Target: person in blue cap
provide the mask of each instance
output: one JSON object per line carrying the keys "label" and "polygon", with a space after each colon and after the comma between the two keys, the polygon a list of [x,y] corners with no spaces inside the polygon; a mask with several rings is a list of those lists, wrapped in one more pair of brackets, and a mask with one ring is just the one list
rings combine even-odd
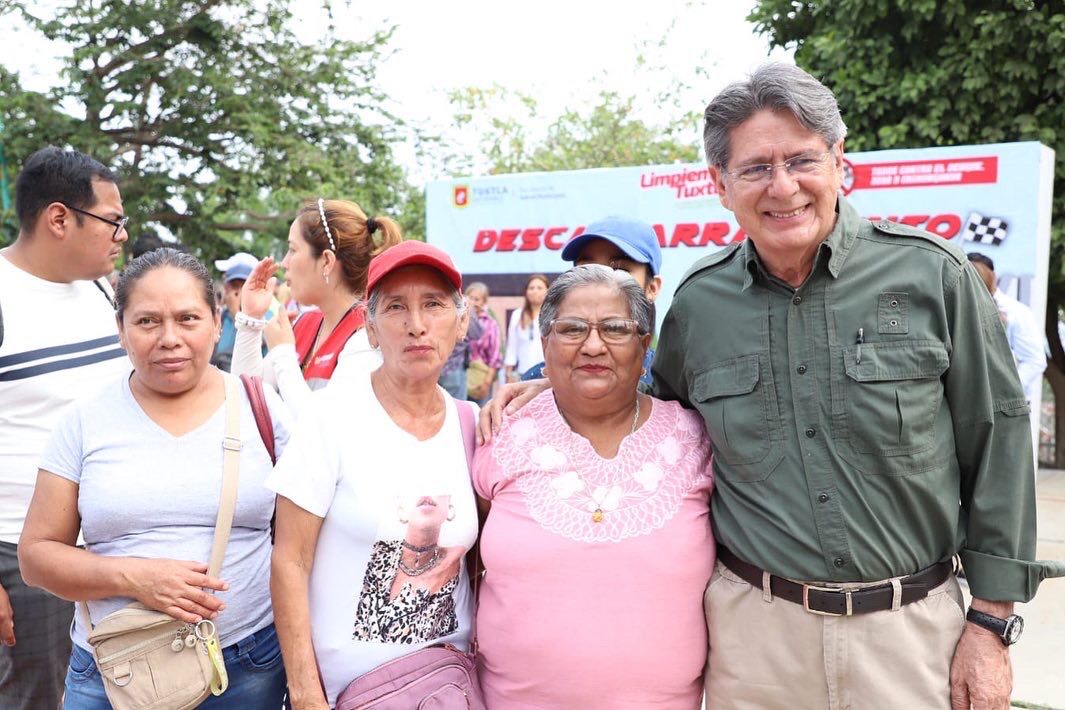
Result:
{"label": "person in blue cap", "polygon": [[[663,286],[660,274],[662,255],[657,235],[649,224],[625,217],[613,216],[592,223],[582,232],[571,238],[562,249],[562,258],[576,265],[598,264],[629,273],[644,290],[652,304]],[[651,366],[654,356],[654,348],[648,348],[643,367],[641,381],[649,385],[651,381]],[[521,377],[522,381],[543,378],[544,363],[542,362],[528,369]]]}
{"label": "person in blue cap", "polygon": [[[227,259],[214,261],[215,267],[224,274],[222,287],[221,334],[211,361],[217,367],[225,371],[230,371],[235,343],[236,333],[235,319],[240,310],[241,289],[259,261],[256,257],[246,252],[239,252]],[[277,311],[276,307],[271,305],[270,313]],[[267,349],[263,347],[264,355]]]}

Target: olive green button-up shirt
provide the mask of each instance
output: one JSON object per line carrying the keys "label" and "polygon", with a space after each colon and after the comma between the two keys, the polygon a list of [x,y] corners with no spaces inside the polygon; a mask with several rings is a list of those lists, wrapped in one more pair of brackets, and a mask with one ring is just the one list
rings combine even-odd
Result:
{"label": "olive green button-up shirt", "polygon": [[811,275],[797,290],[768,274],[749,240],[697,262],[678,288],[662,327],[653,369],[655,394],[699,410],[713,444],[715,481],[712,514],[716,539],[742,558],[779,576],[808,581],[874,581],[909,574],[960,553],[973,595],[994,601],[1028,601],[1043,578],[1065,574],[1065,564],[1035,561],[1035,489],[1028,410],[996,306],[962,251],[942,239],[902,225],[864,221],[842,197],[834,230],[819,248]]}

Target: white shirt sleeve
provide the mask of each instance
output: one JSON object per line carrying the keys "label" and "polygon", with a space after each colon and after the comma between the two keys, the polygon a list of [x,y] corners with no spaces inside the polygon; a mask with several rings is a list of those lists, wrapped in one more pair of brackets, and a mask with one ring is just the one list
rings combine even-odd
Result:
{"label": "white shirt sleeve", "polygon": [[275,455],[279,460],[287,445],[294,426],[293,416],[281,399],[272,389],[264,387],[264,395],[271,417],[275,446]]}
{"label": "white shirt sleeve", "polygon": [[362,375],[378,369],[382,363],[382,357],[380,351],[372,347],[369,342],[366,327],[360,329],[349,338],[339,356],[337,365],[330,382],[336,379]]}
{"label": "white shirt sleeve", "polygon": [[83,451],[81,410],[76,404],[69,407],[54,429],[41,457],[39,468],[55,474],[79,485],[84,460]]}
{"label": "white shirt sleeve", "polygon": [[508,334],[506,346],[506,352],[504,360],[504,365],[510,367],[516,366],[518,361],[519,337],[521,310],[517,309],[512,312],[508,327]]}
{"label": "white shirt sleeve", "polygon": [[245,374],[263,377],[262,337],[262,331],[237,324],[231,367],[231,373],[236,376]]}
{"label": "white shirt sleeve", "polygon": [[271,349],[264,360],[263,379],[277,389],[288,408],[297,418],[306,405],[312,391],[303,376],[294,344],[280,344]]}
{"label": "white shirt sleeve", "polygon": [[1015,359],[1021,384],[1028,398],[1032,400],[1032,393],[1039,384],[1046,367],[1046,360],[1043,334],[1039,332],[1034,316],[1029,308],[1022,303],[1000,296],[996,293],[996,301],[1006,314],[1006,328],[1010,347]]}
{"label": "white shirt sleeve", "polygon": [[296,427],[276,466],[267,479],[265,485],[279,495],[286,497],[298,506],[318,517],[324,518],[331,506],[340,477],[339,453],[327,431],[328,419],[321,407],[311,407],[297,420]]}

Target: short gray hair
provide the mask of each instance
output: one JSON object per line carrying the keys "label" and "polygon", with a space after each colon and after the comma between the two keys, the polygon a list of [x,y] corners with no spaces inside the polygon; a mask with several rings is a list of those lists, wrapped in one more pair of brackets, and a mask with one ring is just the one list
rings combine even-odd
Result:
{"label": "short gray hair", "polygon": [[[367,313],[366,320],[370,323],[376,324],[376,312],[381,300],[381,292],[379,286],[380,281],[370,293],[366,301],[366,309]],[[463,315],[467,309],[466,300],[462,293],[449,282],[447,284],[447,292],[454,304],[459,316]]]}
{"label": "short gray hair", "polygon": [[489,288],[484,282],[476,281],[468,284],[465,289],[465,293],[468,295],[472,292],[481,292],[487,297],[489,294]]}
{"label": "short gray hair", "polygon": [[575,289],[587,286],[605,285],[613,288],[624,297],[628,305],[629,317],[636,321],[638,333],[642,335],[650,333],[653,326],[653,312],[652,305],[644,290],[629,273],[598,264],[587,264],[574,267],[557,277],[548,289],[540,313],[539,320],[541,335],[546,338],[550,334],[552,322],[557,318],[561,305],[567,296]]}
{"label": "short gray hair", "polygon": [[730,159],[730,135],[732,130],[760,110],[786,111],[793,115],[804,128],[820,136],[830,148],[847,135],[847,128],[841,116],[836,98],[830,90],[810,74],[796,66],[778,62],[763,64],[751,74],[747,81],[734,82],[721,91],[708,105],[705,111],[704,144],[707,162],[710,166],[725,170]]}

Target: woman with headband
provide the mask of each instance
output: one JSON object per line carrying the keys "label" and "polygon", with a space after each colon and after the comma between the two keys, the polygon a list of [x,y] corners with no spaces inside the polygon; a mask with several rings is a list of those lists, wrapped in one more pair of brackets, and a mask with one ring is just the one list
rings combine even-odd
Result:
{"label": "woman with headband", "polygon": [[[302,314],[291,325],[283,308],[269,323],[263,319],[273,296],[275,263],[269,256],[261,261],[245,283],[241,296],[241,313],[236,317],[237,335],[232,368],[234,374],[262,375],[264,381],[277,389],[294,414],[302,411],[312,391],[326,385],[337,371],[353,367],[369,371],[380,365],[380,356],[370,346],[364,330],[364,313],[361,305],[371,258],[403,240],[399,226],[388,217],[368,217],[354,201],[318,199],[303,204],[288,233],[288,251],[282,263],[290,283],[292,296],[301,304],[317,307]],[[270,350],[264,360],[260,353],[263,335]]]}

